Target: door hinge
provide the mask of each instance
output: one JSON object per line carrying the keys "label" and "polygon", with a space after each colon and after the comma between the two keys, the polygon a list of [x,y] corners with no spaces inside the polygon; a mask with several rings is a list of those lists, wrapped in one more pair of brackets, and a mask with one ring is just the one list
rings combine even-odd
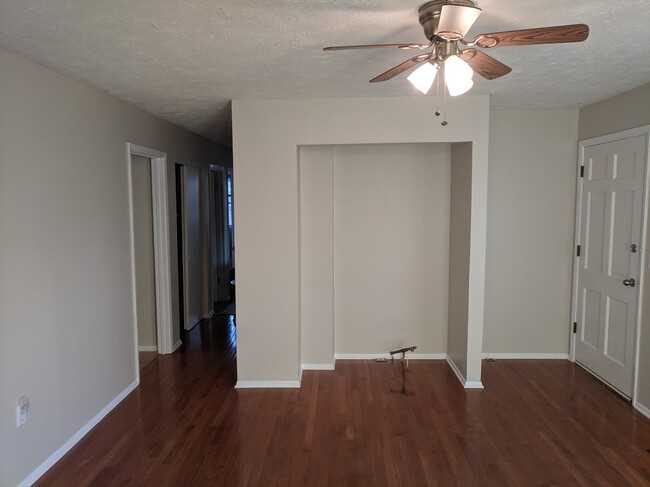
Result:
{"label": "door hinge", "polygon": [[584,165],[580,166],[580,177],[583,178],[584,176]]}
{"label": "door hinge", "polygon": [[573,332],[574,334],[577,333],[577,322],[574,322],[573,325]]}
{"label": "door hinge", "polygon": [[577,257],[580,257],[581,253],[581,246],[579,245],[577,245]]}

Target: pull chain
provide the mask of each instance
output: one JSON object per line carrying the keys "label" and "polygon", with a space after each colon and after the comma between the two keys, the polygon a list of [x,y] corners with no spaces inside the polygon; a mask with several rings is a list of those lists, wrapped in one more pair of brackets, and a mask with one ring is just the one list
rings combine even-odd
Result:
{"label": "pull chain", "polygon": [[435,65],[438,72],[436,78],[436,107],[435,116],[438,117],[440,116],[439,104],[440,94],[440,75],[439,70],[440,72],[440,65],[436,63]]}
{"label": "pull chain", "polygon": [[[448,123],[446,119],[446,109],[447,91],[445,86],[443,85],[442,90],[443,88],[443,120],[440,124],[444,127],[448,125]],[[447,73],[444,73],[444,66],[443,68],[443,75]]]}
{"label": "pull chain", "polygon": [[442,78],[444,74],[444,68],[442,68],[440,64],[436,63],[435,65],[438,72],[435,82],[436,84],[436,107],[435,116],[438,117],[441,115],[440,108],[440,90],[442,85],[443,94],[443,121],[440,123],[443,127],[448,125],[448,122],[446,120],[446,90],[442,83]]}

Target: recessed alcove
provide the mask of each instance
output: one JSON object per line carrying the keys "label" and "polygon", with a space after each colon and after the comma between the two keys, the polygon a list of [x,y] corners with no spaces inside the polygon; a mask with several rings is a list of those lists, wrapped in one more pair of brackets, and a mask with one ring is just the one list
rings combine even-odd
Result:
{"label": "recessed alcove", "polygon": [[[364,359],[384,355],[390,350],[417,344],[418,350],[410,357],[422,359],[446,359],[449,338],[454,349],[457,334],[448,335],[449,315],[454,319],[461,315],[466,304],[469,252],[455,252],[465,246],[462,241],[451,246],[451,229],[453,224],[455,238],[468,239],[459,235],[458,229],[469,229],[470,193],[462,190],[471,185],[471,160],[462,160],[459,144],[441,143],[414,143],[410,144],[376,144],[305,146],[299,147],[301,315],[301,362],[304,369],[334,369],[335,359]],[[450,295],[450,282],[461,275],[450,276],[450,256],[454,258],[453,272],[464,275],[465,286],[456,286]],[[452,163],[454,167],[454,182],[452,195]]]}
{"label": "recessed alcove", "polygon": [[[489,101],[487,97],[461,97],[448,102],[446,127],[436,118],[434,97],[311,100],[233,100],[233,139],[238,261],[238,387],[299,387],[302,368],[332,368],[335,354],[348,358],[384,352],[394,344],[418,345],[422,358],[446,358],[465,387],[481,387],[481,373],[485,264]],[[399,160],[412,159],[419,169],[399,174],[400,189],[417,215],[409,215],[388,242],[372,246],[372,239],[381,239],[382,195],[373,184],[363,184],[365,194],[355,194],[354,186],[345,187],[344,182],[372,180],[372,160],[392,153],[391,157],[375,166],[381,172],[399,171]],[[335,184],[340,161],[335,154],[357,161],[346,166],[356,171]],[[399,307],[385,304],[391,297],[407,300],[406,320],[400,324]],[[438,221],[429,228],[408,218],[426,218],[426,201]],[[394,218],[399,198],[394,193],[386,202],[386,216]],[[377,283],[379,272],[393,271],[394,288]],[[399,245],[398,232],[412,232],[401,244],[411,246],[390,252],[391,246]],[[397,259],[373,268],[372,259]],[[337,242],[337,225],[350,232]],[[422,272],[415,267],[419,258],[429,261]],[[431,296],[435,307],[422,296],[409,296],[420,291]],[[433,173],[424,163],[440,165]],[[376,182],[391,191],[386,179]],[[385,307],[385,316],[371,309]],[[356,321],[365,321],[362,327],[349,325]],[[362,222],[368,233],[358,232]],[[415,194],[405,194],[410,186]]]}

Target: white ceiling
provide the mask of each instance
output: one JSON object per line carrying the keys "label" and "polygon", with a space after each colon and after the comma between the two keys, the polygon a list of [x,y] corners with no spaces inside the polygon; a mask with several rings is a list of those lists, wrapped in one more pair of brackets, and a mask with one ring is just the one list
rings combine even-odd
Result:
{"label": "white ceiling", "polygon": [[[208,0],[0,0],[0,46],[143,108],[151,113],[230,146],[230,99],[420,96],[402,75],[384,83],[369,84],[368,80],[414,55],[413,51],[389,50],[322,52],[322,48],[328,45],[405,42],[426,42],[417,17],[418,0]],[[566,108],[589,104],[650,82],[650,0],[478,0],[483,12],[467,36],[471,38],[478,33],[576,23],[588,23],[592,32],[585,43],[495,48],[488,53],[514,68],[511,74],[491,82],[476,76],[472,95],[490,95],[493,109]]]}

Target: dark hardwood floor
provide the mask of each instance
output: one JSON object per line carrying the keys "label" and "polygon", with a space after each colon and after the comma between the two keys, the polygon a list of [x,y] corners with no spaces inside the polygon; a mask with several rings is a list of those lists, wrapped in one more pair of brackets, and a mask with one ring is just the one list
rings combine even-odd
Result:
{"label": "dark hardwood floor", "polygon": [[235,390],[235,328],[229,316],[217,315],[189,332],[180,353],[159,357],[142,372],[141,385],[39,481],[38,485],[152,485],[156,486],[255,485],[351,485],[475,485],[650,486],[650,421],[583,371],[566,361],[500,361],[484,363],[484,390],[463,390],[445,361],[411,361],[407,377],[407,394],[401,394],[402,378],[400,362],[338,361],[335,372],[303,372],[302,389],[270,390]]}

